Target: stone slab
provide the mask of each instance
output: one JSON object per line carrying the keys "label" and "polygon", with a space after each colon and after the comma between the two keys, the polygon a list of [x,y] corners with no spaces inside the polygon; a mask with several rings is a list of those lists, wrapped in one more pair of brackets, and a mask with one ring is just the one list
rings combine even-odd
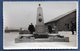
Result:
{"label": "stone slab", "polygon": [[55,37],[43,38],[39,38],[35,39],[34,37],[28,38],[25,37],[21,39],[17,38],[15,39],[15,43],[28,42],[69,42],[69,37],[59,38]]}

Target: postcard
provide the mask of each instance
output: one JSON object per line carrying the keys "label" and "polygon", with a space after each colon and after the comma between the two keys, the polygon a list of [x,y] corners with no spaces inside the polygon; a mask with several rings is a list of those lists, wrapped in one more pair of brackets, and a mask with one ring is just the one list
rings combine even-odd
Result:
{"label": "postcard", "polygon": [[59,1],[61,2],[57,1],[47,1],[43,2],[39,1],[40,2],[25,1],[21,2],[19,1],[15,2],[17,1],[11,2],[13,1],[7,2],[9,1],[3,1],[3,49],[78,49],[78,1]]}

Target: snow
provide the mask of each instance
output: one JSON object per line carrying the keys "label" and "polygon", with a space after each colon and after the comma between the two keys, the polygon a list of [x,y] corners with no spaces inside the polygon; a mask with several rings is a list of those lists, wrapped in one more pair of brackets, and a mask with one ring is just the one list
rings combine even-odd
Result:
{"label": "snow", "polygon": [[15,43],[15,38],[19,36],[19,33],[15,32],[16,33],[4,33],[3,36],[3,48],[6,49],[77,49],[78,47],[78,35],[75,31],[75,34],[73,36],[72,33],[69,31],[61,31],[57,34],[64,35],[65,37],[69,37],[70,42],[29,42],[19,43]]}

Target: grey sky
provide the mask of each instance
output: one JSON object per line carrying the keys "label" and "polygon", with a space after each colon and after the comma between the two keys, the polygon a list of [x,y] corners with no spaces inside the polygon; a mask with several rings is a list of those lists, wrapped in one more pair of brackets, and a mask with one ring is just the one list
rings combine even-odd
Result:
{"label": "grey sky", "polygon": [[37,12],[38,4],[40,3],[42,8],[43,8],[43,12],[44,22],[47,22],[51,20],[52,19],[53,19],[58,16],[63,14],[72,10],[77,9],[77,2],[70,2],[72,1],[66,2],[60,2],[62,1],[58,2],[60,1],[56,2],[3,2],[3,13],[4,23],[4,27],[7,26],[11,28],[21,28],[19,27],[27,28],[30,23],[33,23],[35,26],[36,22]]}

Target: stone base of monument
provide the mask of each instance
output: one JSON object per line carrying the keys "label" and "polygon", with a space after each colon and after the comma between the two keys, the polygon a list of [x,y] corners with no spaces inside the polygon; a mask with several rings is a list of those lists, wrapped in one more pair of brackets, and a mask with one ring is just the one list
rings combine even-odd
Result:
{"label": "stone base of monument", "polygon": [[47,34],[34,34],[34,37],[37,38],[48,38],[50,36]]}
{"label": "stone base of monument", "polygon": [[[50,36],[50,35],[45,38],[39,37],[41,38],[37,37],[39,38],[35,38],[34,36],[23,36],[21,39],[20,37],[22,36],[20,36],[15,39],[15,43],[28,42],[69,42],[69,37],[59,36],[61,35],[56,35]],[[42,36],[41,34],[40,36]],[[45,35],[44,34],[44,36],[45,36]]]}

